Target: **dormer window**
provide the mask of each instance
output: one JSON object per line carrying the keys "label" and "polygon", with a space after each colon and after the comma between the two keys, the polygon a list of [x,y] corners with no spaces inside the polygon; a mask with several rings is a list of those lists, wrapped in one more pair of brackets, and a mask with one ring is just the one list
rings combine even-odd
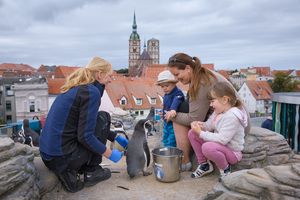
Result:
{"label": "dormer window", "polygon": [[136,101],[136,105],[142,105],[142,99],[141,98],[137,98]]}
{"label": "dormer window", "polygon": [[119,104],[122,105],[126,105],[127,104],[127,100],[125,96],[124,96],[119,100]]}
{"label": "dormer window", "polygon": [[121,101],[121,105],[126,105],[126,100],[124,99],[122,100]]}
{"label": "dormer window", "polygon": [[150,104],[156,104],[156,98],[151,98],[150,100]]}

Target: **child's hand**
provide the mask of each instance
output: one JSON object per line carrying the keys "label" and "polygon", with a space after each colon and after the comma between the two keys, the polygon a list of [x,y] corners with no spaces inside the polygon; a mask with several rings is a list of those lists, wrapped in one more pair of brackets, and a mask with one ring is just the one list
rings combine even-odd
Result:
{"label": "child's hand", "polygon": [[171,119],[172,117],[173,119],[176,115],[176,111],[174,110],[169,110],[171,111],[167,111],[165,115],[165,118],[168,123]]}
{"label": "child's hand", "polygon": [[201,122],[197,121],[193,121],[191,124],[191,129],[196,133],[200,135],[201,134],[202,126],[203,126]]}

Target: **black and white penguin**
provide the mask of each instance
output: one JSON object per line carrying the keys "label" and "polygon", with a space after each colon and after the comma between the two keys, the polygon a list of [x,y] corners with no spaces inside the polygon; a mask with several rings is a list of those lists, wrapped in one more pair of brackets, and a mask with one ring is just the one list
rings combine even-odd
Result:
{"label": "black and white penguin", "polygon": [[150,157],[150,152],[147,141],[147,130],[148,126],[151,126],[151,122],[146,119],[142,119],[144,120],[139,120],[135,126],[133,134],[131,138],[128,143],[126,155],[127,172],[130,178],[137,176],[139,172],[142,172],[144,176],[148,176],[152,173],[146,171],[147,167],[150,165],[151,155]]}
{"label": "black and white penguin", "polygon": [[31,138],[33,145],[33,146],[37,146],[38,148],[39,144],[39,137],[38,133],[37,133],[31,129],[29,125],[29,121],[28,119],[24,119],[23,121],[23,125],[24,133],[26,137]]}

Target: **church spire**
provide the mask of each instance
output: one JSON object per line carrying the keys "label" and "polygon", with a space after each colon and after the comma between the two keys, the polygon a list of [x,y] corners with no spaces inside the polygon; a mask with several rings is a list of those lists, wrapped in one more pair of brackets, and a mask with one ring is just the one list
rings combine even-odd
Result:
{"label": "church spire", "polygon": [[136,20],[135,12],[134,10],[134,14],[133,25],[132,26],[133,32],[136,32],[137,31],[137,27]]}
{"label": "church spire", "polygon": [[130,36],[130,40],[140,40],[139,36],[137,32],[137,28],[136,19],[135,11],[134,10],[134,15],[132,28],[132,32]]}

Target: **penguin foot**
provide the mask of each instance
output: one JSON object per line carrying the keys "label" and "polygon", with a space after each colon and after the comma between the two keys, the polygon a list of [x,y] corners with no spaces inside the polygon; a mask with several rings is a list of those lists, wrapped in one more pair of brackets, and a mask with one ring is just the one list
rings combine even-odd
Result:
{"label": "penguin foot", "polygon": [[152,174],[152,172],[144,171],[143,172],[143,176],[147,176]]}

